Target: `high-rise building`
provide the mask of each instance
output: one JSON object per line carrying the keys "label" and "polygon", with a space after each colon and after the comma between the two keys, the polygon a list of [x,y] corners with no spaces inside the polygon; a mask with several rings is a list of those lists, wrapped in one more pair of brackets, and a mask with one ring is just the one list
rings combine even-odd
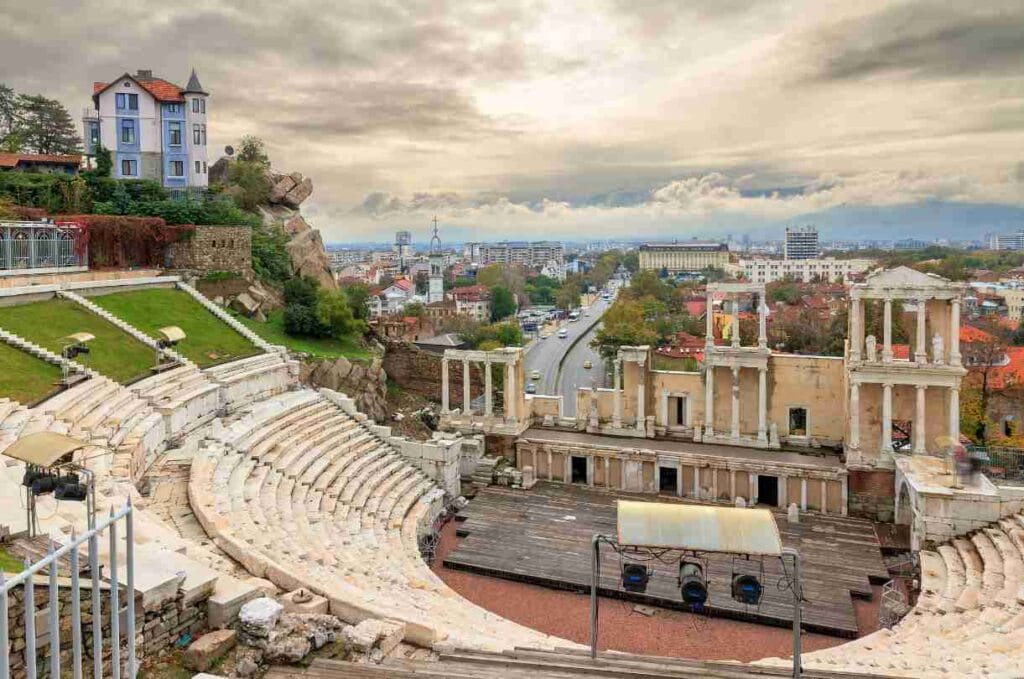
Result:
{"label": "high-rise building", "polygon": [[1024,228],[1015,233],[1005,234],[994,234],[990,236],[990,248],[994,250],[1024,250]]}
{"label": "high-rise building", "polygon": [[477,262],[483,265],[494,264],[518,264],[528,268],[537,268],[547,265],[551,260],[561,264],[564,260],[564,248],[561,243],[549,241],[525,242],[504,241],[496,243],[467,244],[467,249],[475,250],[478,246],[478,257]]}
{"label": "high-rise building", "polygon": [[441,244],[438,232],[437,221],[435,217],[433,234],[430,244],[429,262],[430,266],[428,285],[428,304],[444,301],[444,289],[443,284],[444,278],[444,255],[441,250]]}
{"label": "high-rise building", "polygon": [[399,269],[404,270],[412,253],[412,236],[410,231],[404,230],[396,232],[394,251],[398,261]]}
{"label": "high-rise building", "polygon": [[100,144],[112,153],[113,177],[151,179],[170,189],[208,186],[207,115],[208,94],[201,85],[194,69],[185,88],[154,76],[150,70],[138,70],[135,75],[126,73],[109,82],[93,82],[92,98],[94,106],[84,112],[85,149],[88,155],[94,155]]}
{"label": "high-rise building", "polygon": [[787,260],[809,259],[817,257],[820,253],[818,230],[809,226],[807,227],[787,227],[785,234],[785,248],[784,255]]}

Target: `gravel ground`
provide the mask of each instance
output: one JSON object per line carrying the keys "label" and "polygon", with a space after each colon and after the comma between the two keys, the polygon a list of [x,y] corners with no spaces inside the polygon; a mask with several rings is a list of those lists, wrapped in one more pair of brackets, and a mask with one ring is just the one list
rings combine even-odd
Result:
{"label": "gravel ground", "polygon": [[[705,660],[733,660],[746,662],[766,657],[787,657],[791,655],[792,639],[791,630],[720,618],[712,618],[660,608],[650,618],[633,610],[633,604],[619,600],[601,598],[599,648],[655,655]],[[580,643],[589,644],[589,596],[448,569],[439,565],[456,544],[455,523],[450,521],[443,530],[434,569],[447,584],[467,599],[513,621],[538,630]],[[876,630],[880,588],[876,588],[872,602],[854,601],[862,635]],[[844,639],[818,634],[804,633],[802,642],[804,653],[842,644]]]}

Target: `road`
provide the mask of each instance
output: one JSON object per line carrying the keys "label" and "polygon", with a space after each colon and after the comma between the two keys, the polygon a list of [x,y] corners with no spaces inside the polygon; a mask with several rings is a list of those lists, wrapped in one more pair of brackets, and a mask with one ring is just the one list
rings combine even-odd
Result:
{"label": "road", "polygon": [[[552,330],[548,339],[536,340],[536,344],[526,356],[525,363],[527,380],[535,369],[541,373],[541,379],[532,381],[537,385],[537,393],[550,395],[563,394],[563,415],[572,417],[575,413],[575,391],[577,386],[591,386],[592,377],[601,377],[602,368],[599,356],[588,346],[599,324],[594,322],[605,312],[612,302],[598,298],[587,310],[587,315],[574,322],[564,322],[560,325],[568,330],[567,338],[558,338],[556,332]],[[563,378],[559,380],[558,371],[559,362],[573,343],[582,334],[587,334],[569,352],[563,365]],[[590,370],[582,368],[586,359],[591,360],[594,367]],[[603,380],[597,385],[603,386]]]}

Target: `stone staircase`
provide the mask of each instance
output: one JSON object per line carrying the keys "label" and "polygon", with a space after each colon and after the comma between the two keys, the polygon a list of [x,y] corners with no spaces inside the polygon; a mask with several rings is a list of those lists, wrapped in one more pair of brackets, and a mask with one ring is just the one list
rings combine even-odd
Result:
{"label": "stone staircase", "polygon": [[207,298],[195,289],[180,281],[175,284],[177,288],[187,293],[208,310],[256,346],[267,352],[283,354],[287,353],[286,347],[273,345],[268,342],[241,323],[230,314]]}
{"label": "stone staircase", "polygon": [[353,623],[371,617],[395,618],[406,622],[406,640],[428,648],[446,645],[483,650],[499,650],[517,645],[552,646],[556,640],[505,620],[462,599],[439,579],[419,556],[418,537],[430,527],[443,502],[443,491],[367,427],[317,392],[302,389],[261,402],[216,436],[208,439],[194,461],[188,492],[193,510],[214,542],[258,577],[265,577],[284,589],[306,588],[329,599],[331,613]]}
{"label": "stone staircase", "polygon": [[62,367],[68,367],[69,371],[90,376],[98,376],[97,372],[74,361],[65,358],[45,348],[15,334],[0,328],[0,341],[49,363]]}

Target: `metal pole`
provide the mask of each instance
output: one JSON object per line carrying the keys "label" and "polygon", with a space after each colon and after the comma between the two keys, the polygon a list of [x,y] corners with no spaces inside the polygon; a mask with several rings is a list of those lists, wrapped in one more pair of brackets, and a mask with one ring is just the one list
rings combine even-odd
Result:
{"label": "metal pole", "polygon": [[[120,636],[119,595],[117,547],[118,541],[116,523],[111,522],[108,528],[110,547],[109,551],[110,571],[109,580],[110,584],[111,620],[110,628],[111,650],[111,679],[120,679]],[[109,514],[113,518],[114,511],[112,506]]]}
{"label": "metal pole", "polygon": [[791,587],[793,594],[793,679],[799,679],[802,673],[801,654],[801,609],[802,591],[799,553],[795,549],[787,548],[783,550],[782,559],[788,554],[793,560],[793,580]]}
{"label": "metal pole", "polygon": [[58,579],[58,561],[54,554],[55,550],[53,540],[51,536],[49,548],[49,630],[50,677],[60,678],[59,602]]}
{"label": "metal pole", "polygon": [[126,620],[127,626],[127,671],[128,679],[135,679],[137,669],[136,654],[135,607],[134,570],[134,536],[133,521],[134,509],[129,495],[128,503],[130,511],[125,515],[126,535],[126,550],[127,606]]}
{"label": "metal pole", "polygon": [[597,650],[598,628],[598,614],[599,608],[598,597],[599,575],[599,554],[600,536],[596,534],[592,538],[592,574],[590,612],[590,625],[591,637],[590,641],[591,651],[591,658],[596,660]]}
{"label": "metal pole", "polygon": [[95,527],[91,532],[89,538],[89,564],[91,580],[91,608],[93,660],[93,679],[99,679],[103,677],[101,604],[100,595],[100,586],[98,556],[98,541]]}
{"label": "metal pole", "polygon": [[[36,645],[35,622],[34,579],[34,574],[30,574],[26,580],[24,586],[25,628],[25,640],[26,644],[25,651],[26,676],[30,679],[36,679]],[[23,565],[26,571],[32,566],[26,558]]]}
{"label": "metal pole", "polygon": [[[79,571],[79,558],[78,547],[76,546],[69,552],[71,573],[72,621],[72,661],[73,679],[82,679],[82,639]],[[72,530],[71,539],[73,544],[76,538],[74,530]]]}

